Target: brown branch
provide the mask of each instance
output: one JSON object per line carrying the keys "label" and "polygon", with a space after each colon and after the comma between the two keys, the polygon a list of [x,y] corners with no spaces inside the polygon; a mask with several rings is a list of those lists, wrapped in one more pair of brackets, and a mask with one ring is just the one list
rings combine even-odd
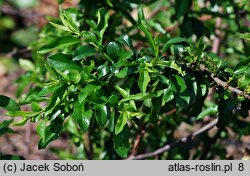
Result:
{"label": "brown branch", "polygon": [[31,57],[31,50],[30,50],[26,48],[23,49],[13,48],[14,49],[7,53],[0,53],[0,58],[6,57],[8,58],[12,58],[16,56],[21,55],[23,57]]}
{"label": "brown branch", "polygon": [[146,153],[135,156],[128,158],[132,160],[138,160],[145,159],[147,158],[156,156],[169,150],[173,148],[174,147],[178,146],[178,144],[187,142],[194,139],[195,138],[201,134],[207,131],[216,126],[218,119],[215,119],[209,123],[192,134],[170,144],[168,144],[152,152]]}
{"label": "brown branch", "polygon": [[202,65],[200,65],[200,70],[204,72],[205,71],[207,72],[217,85],[222,86],[223,88],[228,90],[232,92],[237,94],[238,95],[242,96],[247,99],[250,100],[250,95],[246,93],[246,92],[239,89],[231,86],[226,82],[222,81],[220,78],[216,77],[214,73],[212,73],[206,68]]}
{"label": "brown branch", "polygon": [[244,96],[245,98],[250,100],[250,95],[249,95],[243,91],[237,88],[231,86],[227,83],[221,80],[220,78],[216,77],[215,77],[214,73],[211,73],[210,76],[216,83],[218,85],[223,87],[223,88],[235,93],[238,95]]}
{"label": "brown branch", "polygon": [[87,131],[84,135],[83,139],[84,149],[86,156],[88,160],[92,160],[93,158],[93,149],[92,142],[90,138],[90,131]]}

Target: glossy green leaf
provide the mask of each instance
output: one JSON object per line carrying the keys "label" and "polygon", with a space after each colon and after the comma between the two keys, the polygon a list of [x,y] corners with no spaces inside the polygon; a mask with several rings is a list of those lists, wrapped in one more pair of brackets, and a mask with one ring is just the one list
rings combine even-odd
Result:
{"label": "glossy green leaf", "polygon": [[1,107],[9,111],[19,111],[20,109],[20,108],[16,101],[6,96],[2,95],[0,95],[0,107]]}
{"label": "glossy green leaf", "polygon": [[174,99],[174,95],[170,87],[166,89],[164,89],[162,99],[162,106],[163,106],[170,101]]}
{"label": "glossy green leaf", "polygon": [[98,76],[99,79],[109,74],[110,72],[110,70],[108,66],[106,65],[101,65],[97,68]]}
{"label": "glossy green leaf", "polygon": [[127,125],[125,125],[123,129],[119,134],[115,135],[114,136],[114,146],[115,150],[119,155],[120,156],[123,158],[127,157],[128,155],[128,153],[130,149],[130,145],[129,140],[130,134],[129,129]]}
{"label": "glossy green leaf", "polygon": [[147,87],[151,79],[150,78],[148,71],[144,70],[143,70],[139,73],[139,77],[138,84],[142,94],[146,94],[145,93],[147,89]]}
{"label": "glossy green leaf", "polygon": [[189,41],[187,39],[179,37],[176,37],[171,39],[166,43],[165,43],[163,47],[162,52],[163,54],[169,47],[170,49],[170,46],[177,44],[183,43],[188,44],[189,44]]}
{"label": "glossy green leaf", "polygon": [[47,44],[41,47],[38,51],[39,54],[45,54],[55,49],[60,49],[76,44],[82,42],[77,38],[69,36],[65,36],[63,37],[59,37],[51,41]]}
{"label": "glossy green leaf", "polygon": [[73,16],[70,15],[70,10],[69,8],[67,12],[67,10],[63,10],[60,6],[59,11],[60,9],[60,13],[59,15],[62,22],[64,26],[68,29],[73,33],[78,34],[76,35],[80,35],[80,33],[75,19],[71,17]]}
{"label": "glossy green leaf", "polygon": [[235,74],[239,74],[246,73],[248,69],[249,71],[250,69],[250,57],[247,58],[242,60],[235,66],[234,71]]}
{"label": "glossy green leaf", "polygon": [[105,105],[98,105],[95,112],[95,115],[97,123],[101,125],[102,126],[104,126],[106,124],[108,117],[109,119],[110,112],[109,107]]}
{"label": "glossy green leaf", "polygon": [[119,46],[116,42],[110,42],[107,46],[107,53],[109,57],[113,60],[117,60],[119,57],[121,53],[121,50]]}
{"label": "glossy green leaf", "polygon": [[125,112],[121,112],[118,118],[117,122],[115,126],[115,133],[116,135],[120,133],[123,129],[126,124],[128,119],[129,119],[129,115],[128,111],[123,111]]}
{"label": "glossy green leaf", "polygon": [[81,74],[76,70],[67,70],[66,73],[67,81],[68,79],[71,83],[72,82],[76,84],[80,82],[81,78]]}
{"label": "glossy green leaf", "polygon": [[64,85],[62,86],[55,91],[50,98],[50,100],[46,108],[45,107],[45,111],[46,115],[50,114],[54,109],[62,100],[64,95],[67,88],[67,85]]}
{"label": "glossy green leaf", "polygon": [[128,67],[126,67],[122,68],[118,73],[115,73],[115,76],[118,78],[123,78],[127,76],[128,74]]}
{"label": "glossy green leaf", "polygon": [[91,83],[87,85],[87,86],[80,90],[80,92],[78,96],[78,99],[81,104],[91,93],[92,93],[97,90],[101,88],[101,86],[100,86],[95,83]]}
{"label": "glossy green leaf", "polygon": [[184,78],[178,75],[175,75],[171,80],[171,90],[173,91],[176,103],[181,107],[185,109],[188,107],[190,100],[190,94],[189,92],[186,84]]}
{"label": "glossy green leaf", "polygon": [[96,53],[95,49],[90,45],[85,45],[78,47],[75,52],[73,57],[73,61],[76,61],[84,59],[87,57],[94,56]]}
{"label": "glossy green leaf", "polygon": [[57,28],[57,29],[65,31],[70,32],[71,30],[64,26],[60,24],[58,24],[54,22],[50,22],[50,24]]}
{"label": "glossy green leaf", "polygon": [[141,28],[139,29],[143,31],[146,36],[147,39],[150,45],[154,52],[154,56],[157,57],[158,57],[158,55],[159,49],[157,45],[156,45],[151,33],[150,32],[146,23],[145,17],[144,14],[143,9],[141,6],[138,12],[138,27]]}
{"label": "glossy green leaf", "polygon": [[14,117],[31,117],[36,115],[40,113],[41,112],[36,112],[22,111],[11,111],[7,113],[6,114],[6,115]]}
{"label": "glossy green leaf", "polygon": [[118,41],[124,45],[126,45],[131,49],[133,50],[134,49],[133,44],[131,38],[127,35],[123,35],[119,37],[118,40]]}
{"label": "glossy green leaf", "polygon": [[116,85],[115,88],[122,96],[124,98],[128,97],[129,96],[129,92],[120,87]]}
{"label": "glossy green leaf", "polygon": [[76,103],[75,101],[73,113],[72,116],[72,118],[77,121],[78,124],[82,131],[85,132],[87,131],[90,125],[90,121],[93,115],[93,111],[88,107],[85,107],[84,103],[81,103],[77,101]]}
{"label": "glossy green leaf", "polygon": [[40,112],[42,109],[38,103],[36,102],[32,102],[31,105],[32,111],[36,112]]}
{"label": "glossy green leaf", "polygon": [[56,81],[54,82],[45,83],[41,90],[37,95],[38,96],[43,96],[54,92],[63,85],[59,84],[60,83]]}
{"label": "glossy green leaf", "polygon": [[177,20],[185,14],[188,10],[192,3],[192,1],[190,0],[175,0],[175,16]]}
{"label": "glossy green leaf", "polygon": [[18,121],[13,123],[13,126],[23,126],[29,121],[31,117],[25,118],[27,117],[23,117],[22,120]]}
{"label": "glossy green leaf", "polygon": [[196,119],[197,120],[203,119],[205,117],[209,115],[215,115],[218,111],[218,107],[217,106],[215,107],[210,107],[206,109],[199,114]]}
{"label": "glossy green leaf", "polygon": [[90,42],[95,43],[97,42],[97,38],[95,34],[93,32],[87,31],[83,31],[82,30],[81,35],[84,39],[84,41],[88,43],[88,42],[92,43]]}
{"label": "glossy green leaf", "polygon": [[51,66],[57,70],[61,71],[70,70],[76,70],[81,71],[83,68],[76,63],[72,61],[71,60],[71,56],[60,53],[57,53],[48,57],[48,62]]}
{"label": "glossy green leaf", "polygon": [[118,104],[119,100],[120,97],[118,97],[120,96],[115,93],[114,93],[109,97],[109,101],[108,101],[111,107],[112,106],[116,106]]}
{"label": "glossy green leaf", "polygon": [[51,121],[49,125],[47,127],[44,123],[44,121],[37,129],[37,131],[39,135],[40,139],[38,144],[38,148],[40,149],[44,149],[49,143],[57,139],[58,138],[63,127],[63,117],[59,116],[58,117]]}
{"label": "glossy green leaf", "polygon": [[104,33],[108,26],[109,15],[107,11],[106,12],[105,8],[100,8],[98,11],[97,15],[98,17],[97,28],[99,40],[99,45],[101,45],[103,40],[103,37]]}

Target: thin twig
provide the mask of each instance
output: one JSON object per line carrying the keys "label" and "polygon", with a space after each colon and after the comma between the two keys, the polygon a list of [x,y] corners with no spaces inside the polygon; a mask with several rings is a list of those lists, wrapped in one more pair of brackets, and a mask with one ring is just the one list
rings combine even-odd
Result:
{"label": "thin twig", "polygon": [[246,93],[246,92],[239,89],[231,86],[226,82],[222,81],[220,78],[216,77],[214,73],[211,73],[208,69],[201,65],[200,68],[201,71],[205,71],[209,73],[210,77],[214,80],[216,84],[223,87],[223,88],[228,90],[232,92],[237,94],[238,95],[242,96],[247,99],[250,100],[250,95]]}
{"label": "thin twig", "polygon": [[237,88],[231,86],[227,83],[221,80],[220,78],[216,77],[215,77],[214,73],[211,73],[210,76],[216,83],[216,84],[221,86],[225,89],[230,90],[232,92],[236,93],[237,95],[241,95],[245,97],[245,98],[250,100],[250,95],[249,95],[243,91]]}
{"label": "thin twig", "polygon": [[14,49],[10,51],[10,52],[2,54],[0,54],[0,58],[12,58],[18,55],[20,55],[24,57],[31,57],[31,50],[30,50],[26,48],[23,49],[13,48]]}
{"label": "thin twig", "polygon": [[128,159],[135,160],[139,160],[147,158],[156,156],[169,150],[181,143],[184,143],[194,139],[195,138],[201,134],[207,131],[216,126],[218,119],[215,119],[209,123],[192,134],[170,144],[168,144],[152,152],[147,153],[131,157]]}

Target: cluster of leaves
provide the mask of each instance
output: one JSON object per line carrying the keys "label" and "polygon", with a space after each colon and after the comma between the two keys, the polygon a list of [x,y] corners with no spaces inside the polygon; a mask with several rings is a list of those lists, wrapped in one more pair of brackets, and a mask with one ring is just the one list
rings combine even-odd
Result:
{"label": "cluster of leaves", "polygon": [[[126,158],[130,153],[138,128],[142,126],[148,130],[148,137],[143,142],[149,149],[153,150],[171,140],[174,131],[182,121],[192,123],[196,120],[200,120],[205,116],[219,114],[218,127],[223,128],[232,122],[241,122],[236,116],[248,117],[249,101],[243,95],[234,95],[224,87],[218,86],[215,103],[204,102],[214,81],[211,77],[211,72],[231,85],[244,90],[249,94],[249,58],[244,59],[232,68],[228,67],[218,55],[209,52],[203,38],[199,38],[206,33],[198,30],[204,25],[194,16],[189,13],[197,14],[199,12],[190,12],[192,1],[180,1],[176,0],[172,19],[177,21],[182,19],[181,30],[181,37],[173,37],[164,31],[164,16],[169,14],[163,14],[159,21],[153,20],[146,20],[141,3],[150,4],[152,8],[157,5],[162,5],[163,1],[156,2],[150,1],[144,2],[140,0],[114,1],[110,0],[92,1],[81,0],[78,9],[60,9],[60,17],[52,20],[41,33],[39,41],[33,43],[30,47],[34,50],[33,57],[34,63],[28,60],[20,59],[20,64],[27,72],[17,80],[18,86],[17,95],[20,97],[18,103],[2,95],[0,106],[8,110],[8,116],[22,116],[23,120],[13,123],[17,125],[25,125],[28,121],[37,123],[37,132],[40,138],[38,145],[41,150],[51,142],[59,137],[62,132],[67,132],[76,146],[80,148],[86,148],[91,144],[94,150],[93,158],[111,159]],[[185,158],[187,153],[175,150],[169,153],[168,158]],[[30,104],[32,111],[21,111],[19,105]],[[178,112],[175,118],[165,114],[175,108]],[[193,33],[200,39],[194,44],[190,37]],[[21,94],[27,85],[31,85],[28,93]],[[131,13],[135,11],[133,7],[138,10],[136,21]],[[191,23],[199,28],[190,28]],[[250,124],[245,122],[241,129]],[[240,110],[234,113],[239,105]],[[123,23],[128,23],[133,25],[127,26]],[[237,123],[233,128],[238,129]],[[146,149],[140,148],[141,153]],[[155,36],[153,30],[158,31]],[[88,135],[89,139],[84,137]],[[206,68],[205,72],[202,68]],[[156,127],[160,124],[160,128]]]}

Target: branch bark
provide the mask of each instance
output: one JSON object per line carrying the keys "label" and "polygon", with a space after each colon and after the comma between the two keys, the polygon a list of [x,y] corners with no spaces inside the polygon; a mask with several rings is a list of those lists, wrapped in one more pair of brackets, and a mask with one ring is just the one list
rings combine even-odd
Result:
{"label": "branch bark", "polygon": [[195,138],[201,134],[207,131],[216,126],[218,119],[215,119],[209,123],[192,134],[170,144],[168,144],[152,152],[147,153],[135,156],[131,156],[131,157],[127,159],[136,160],[140,160],[145,159],[147,158],[156,156],[169,150],[177,146],[178,144],[187,142],[194,139]]}
{"label": "branch bark", "polygon": [[247,99],[250,100],[250,95],[249,95],[243,91],[237,88],[231,86],[227,83],[221,80],[220,78],[216,77],[215,77],[214,73],[211,73],[210,76],[216,83],[217,85],[221,86],[225,89],[227,89],[231,91],[232,92],[237,93],[235,94],[243,96]]}

